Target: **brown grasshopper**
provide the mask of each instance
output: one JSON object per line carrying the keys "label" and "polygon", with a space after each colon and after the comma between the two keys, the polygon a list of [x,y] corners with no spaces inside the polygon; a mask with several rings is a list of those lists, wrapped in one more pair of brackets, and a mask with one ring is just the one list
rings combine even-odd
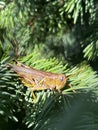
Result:
{"label": "brown grasshopper", "polygon": [[30,88],[33,94],[34,100],[35,98],[35,96],[33,92],[35,91],[44,90],[50,89],[51,90],[55,90],[55,89],[60,92],[61,89],[64,88],[64,87],[66,84],[68,77],[65,77],[67,76],[63,74],[59,74],[48,72],[43,71],[34,69],[34,68],[29,67],[18,62],[17,63],[16,65],[11,64],[7,64],[8,68],[9,67],[15,72],[19,75],[19,77],[24,85],[27,87],[31,87]]}

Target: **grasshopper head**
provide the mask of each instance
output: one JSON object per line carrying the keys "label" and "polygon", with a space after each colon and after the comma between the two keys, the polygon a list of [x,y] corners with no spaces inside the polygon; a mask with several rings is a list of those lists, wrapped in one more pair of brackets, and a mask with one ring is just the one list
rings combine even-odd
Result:
{"label": "grasshopper head", "polygon": [[61,89],[66,85],[67,79],[66,75],[62,74],[61,73],[58,77],[58,79],[56,83],[57,86],[56,87],[57,90],[60,90]]}

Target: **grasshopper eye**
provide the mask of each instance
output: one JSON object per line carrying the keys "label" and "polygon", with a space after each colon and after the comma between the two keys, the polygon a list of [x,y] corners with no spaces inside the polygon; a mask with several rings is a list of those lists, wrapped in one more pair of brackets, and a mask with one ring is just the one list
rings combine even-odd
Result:
{"label": "grasshopper eye", "polygon": [[62,75],[60,78],[60,81],[63,81],[64,77]]}

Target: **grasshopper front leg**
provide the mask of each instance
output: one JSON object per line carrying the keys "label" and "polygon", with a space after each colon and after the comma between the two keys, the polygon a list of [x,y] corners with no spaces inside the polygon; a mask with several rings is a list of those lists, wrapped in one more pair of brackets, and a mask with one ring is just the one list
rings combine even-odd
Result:
{"label": "grasshopper front leg", "polygon": [[35,104],[37,99],[35,93],[34,95],[34,91],[31,90],[32,95],[34,100],[33,100]]}

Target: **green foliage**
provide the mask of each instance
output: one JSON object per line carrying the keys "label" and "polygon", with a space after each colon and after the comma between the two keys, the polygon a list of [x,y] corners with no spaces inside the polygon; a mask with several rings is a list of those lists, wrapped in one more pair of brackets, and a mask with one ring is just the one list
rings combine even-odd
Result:
{"label": "green foliage", "polygon": [[95,100],[92,96],[90,92],[88,95],[82,94],[74,95],[74,98],[70,99],[71,98],[66,97],[69,102],[69,104],[65,103],[67,104],[62,104],[62,109],[58,109],[58,111],[57,112],[53,112],[56,114],[52,114],[52,111],[51,113],[50,111],[51,115],[48,115],[46,119],[47,119],[46,122],[39,128],[35,130],[44,130],[48,129],[51,130],[55,129],[57,130],[61,129],[62,130],[66,129],[73,130],[90,130],[94,129],[97,130],[98,126],[98,122],[97,109],[98,106],[97,103],[93,102],[92,99]]}
{"label": "green foliage", "polygon": [[[52,1],[50,0],[46,2],[47,1],[29,1],[31,0],[25,1],[26,0],[18,1],[19,0],[10,2],[7,1],[3,2],[3,6],[1,1],[1,4],[3,7],[0,12],[0,19],[1,19],[0,23],[1,37],[0,35],[1,42],[3,46],[7,46],[11,49],[9,54],[14,56],[19,57],[19,55],[23,55],[32,52],[33,48],[34,48],[34,44],[44,44],[43,52],[48,51],[49,55],[58,55],[58,57],[62,57],[62,56],[68,60],[72,61],[73,57],[76,57],[76,61],[78,58],[79,60],[78,55],[81,55],[81,59],[83,54],[80,53],[83,52],[85,57],[89,59],[94,59],[97,55],[97,47],[96,36],[93,40],[92,37],[95,36],[95,33],[91,32],[91,41],[88,41],[89,37],[89,36],[85,38],[81,39],[81,35],[78,39],[76,35],[80,33],[80,30],[78,33],[77,27],[74,32],[70,30],[73,27],[74,30],[74,22],[78,28],[78,22],[82,21],[82,24],[87,26],[82,27],[87,29],[89,31],[87,27],[89,24],[93,27],[94,20],[96,16],[97,10],[95,4],[93,0],[88,0],[84,1],[80,0],[79,1],[75,0],[63,1]],[[85,34],[83,29],[83,32],[86,36],[87,32],[86,30]],[[79,25],[81,30],[82,25]],[[83,41],[83,43],[81,46],[81,41]],[[28,47],[27,51],[25,48]],[[69,30],[70,31],[65,31],[65,30]],[[10,48],[9,44],[11,44]],[[74,51],[74,53],[70,53]],[[76,48],[78,47],[79,49]],[[13,47],[13,52],[12,50]]]}
{"label": "green foliage", "polygon": [[97,56],[98,58],[98,39],[97,41],[98,33],[98,25],[97,24],[98,20],[96,20],[90,27],[89,31],[87,31],[85,39],[84,43],[83,41],[83,46],[85,46],[85,49],[83,50],[84,54],[84,57],[88,58],[88,60],[92,60],[96,59]]}
{"label": "green foliage", "polygon": [[[0,127],[3,129],[2,127],[4,127],[2,126],[7,127],[5,126],[4,125],[4,123],[6,123],[11,119],[13,121],[17,122],[18,120],[14,113],[15,111],[15,107],[17,107],[15,104],[15,103],[17,99],[17,97],[15,91],[15,86],[17,86],[17,81],[15,81],[15,74],[14,74],[10,71],[8,71],[6,67],[3,63],[3,60],[0,64]],[[14,80],[13,82],[9,82],[13,80]]]}
{"label": "green foliage", "polygon": [[[97,41],[98,33],[97,4],[98,4],[97,0],[57,0],[46,0],[48,1],[42,0],[15,0],[11,1],[7,0],[2,0],[4,1],[0,1],[0,105],[0,130],[12,129],[19,130],[65,130],[63,129],[72,130],[98,130],[98,118],[97,114],[98,102],[97,100],[98,92],[98,39]],[[62,93],[58,93],[57,91],[53,92],[49,90],[43,91],[36,91],[35,94],[37,98],[36,103],[34,103],[30,89],[25,87],[20,81],[16,74],[6,67],[6,63],[10,62],[13,63],[11,59],[16,59],[27,65],[35,68],[41,70],[57,73],[64,73],[68,78],[67,83],[63,89],[62,88]]]}
{"label": "green foliage", "polygon": [[88,20],[89,20],[89,23],[93,21],[95,19],[94,15],[95,17],[95,10],[94,5],[95,7],[94,2],[94,0],[84,0],[86,1],[80,0],[68,0],[64,5],[65,10],[67,11],[71,18],[72,17],[74,19],[74,23],[76,23],[79,17],[81,20],[79,20],[83,23],[86,19],[84,19],[86,14],[86,18],[88,14],[88,12],[90,16]]}

